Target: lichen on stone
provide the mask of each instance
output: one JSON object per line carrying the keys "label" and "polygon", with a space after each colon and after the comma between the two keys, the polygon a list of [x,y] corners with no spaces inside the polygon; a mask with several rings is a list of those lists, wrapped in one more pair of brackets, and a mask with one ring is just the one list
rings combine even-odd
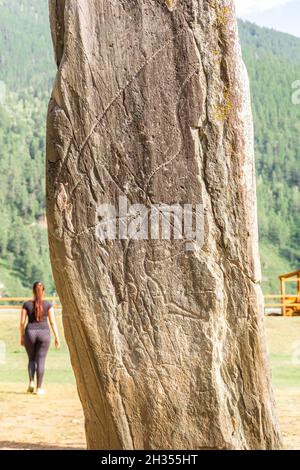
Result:
{"label": "lichen on stone", "polygon": [[233,6],[231,1],[225,1],[221,2],[218,0],[211,0],[211,2],[209,2],[210,6],[215,10],[216,14],[216,22],[218,27],[221,27],[226,25],[232,16],[232,10]]}
{"label": "lichen on stone", "polygon": [[176,3],[176,0],[165,0],[166,5],[169,10],[172,11],[173,11],[174,8]]}
{"label": "lichen on stone", "polygon": [[215,107],[214,118],[218,121],[225,121],[227,118],[233,107],[230,90],[226,87],[224,90],[223,98],[222,103],[221,103]]}

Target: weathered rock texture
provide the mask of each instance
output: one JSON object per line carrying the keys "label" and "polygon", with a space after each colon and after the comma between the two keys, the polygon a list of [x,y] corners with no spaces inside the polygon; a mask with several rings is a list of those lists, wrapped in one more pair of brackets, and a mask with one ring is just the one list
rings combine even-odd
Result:
{"label": "weathered rock texture", "polygon": [[[232,1],[206,0],[50,0],[51,24],[58,71],[49,108],[47,155],[47,206],[51,255],[54,274],[63,309],[64,326],[86,420],[87,443],[89,449],[268,449],[277,448],[280,442],[274,410],[265,345],[257,234],[252,124],[247,76],[242,62]],[[99,241],[95,234],[97,206],[102,203],[115,203],[120,195],[127,195],[130,203],[203,203],[205,207],[205,242],[188,253],[183,241]]]}

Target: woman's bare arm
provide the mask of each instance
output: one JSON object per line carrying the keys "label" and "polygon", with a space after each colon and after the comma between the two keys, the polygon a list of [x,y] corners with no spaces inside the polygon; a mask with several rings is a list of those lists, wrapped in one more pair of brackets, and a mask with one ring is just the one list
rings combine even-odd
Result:
{"label": "woman's bare arm", "polygon": [[55,347],[58,348],[60,347],[60,342],[58,329],[56,321],[53,307],[52,306],[49,310],[48,314],[49,322],[51,326],[55,339]]}
{"label": "woman's bare arm", "polygon": [[26,309],[22,308],[21,312],[20,323],[20,342],[21,346],[24,346],[24,342],[25,328],[27,312]]}

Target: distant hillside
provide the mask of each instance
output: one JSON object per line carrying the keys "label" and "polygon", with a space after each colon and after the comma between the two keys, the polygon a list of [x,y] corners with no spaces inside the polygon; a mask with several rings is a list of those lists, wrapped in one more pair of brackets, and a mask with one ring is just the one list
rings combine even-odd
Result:
{"label": "distant hillside", "polygon": [[44,191],[45,181],[44,172],[45,150],[45,127],[47,106],[55,70],[48,21],[48,0],[0,0],[0,173],[1,177],[0,192],[0,211],[1,215],[0,234],[0,294],[23,295],[30,292],[30,284],[37,279],[44,279],[50,292],[54,289],[49,260],[46,227],[39,222],[45,213]]}
{"label": "distant hillside", "polygon": [[[286,269],[293,269],[300,264],[300,112],[300,106],[292,105],[292,83],[300,78],[300,39],[286,34],[259,27],[247,22],[239,22],[240,36],[243,48],[243,54],[250,78],[255,126],[256,163],[258,178],[258,195],[260,238],[264,245],[272,246],[276,253],[286,260]],[[274,282],[270,282],[270,277],[274,277],[274,259],[262,256],[264,274],[266,283],[271,288],[275,287]]]}
{"label": "distant hillside", "polygon": [[7,84],[10,91],[19,91],[29,87],[34,90],[40,88],[46,91],[51,85],[53,74],[53,57],[48,20],[48,0],[0,0],[0,79]]}
{"label": "distant hillside", "polygon": [[[38,278],[44,279],[50,291],[54,289],[48,254],[46,227],[40,223],[45,213],[44,192],[45,128],[47,104],[55,71],[48,21],[48,0],[0,0],[0,211],[1,215],[0,234],[0,294],[25,294],[31,282]],[[300,78],[300,39],[258,27],[249,23],[239,22],[244,58],[250,74],[255,124],[261,249],[264,275],[264,289],[277,290],[276,276],[282,271],[291,269],[300,263],[298,248],[300,240],[300,167],[299,163],[300,141],[300,106],[291,105],[291,83]]]}

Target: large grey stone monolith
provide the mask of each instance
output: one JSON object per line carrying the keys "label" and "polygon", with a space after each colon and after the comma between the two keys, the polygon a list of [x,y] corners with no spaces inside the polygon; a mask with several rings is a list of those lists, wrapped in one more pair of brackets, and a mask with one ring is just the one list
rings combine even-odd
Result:
{"label": "large grey stone monolith", "polygon": [[[47,206],[52,264],[57,288],[62,302],[64,327],[86,420],[88,449],[276,449],[280,443],[274,408],[265,343],[258,248],[252,122],[247,75],[242,61],[232,1],[195,0],[50,0],[51,27],[58,70],[49,107],[47,138]],[[106,239],[98,228],[103,226],[103,204],[109,204],[119,210],[119,203],[127,198],[129,206],[141,203],[148,210],[155,205],[204,206],[204,238],[188,241],[185,232],[182,239],[136,239],[129,225],[141,217],[131,209],[132,220],[121,214],[115,226],[129,229],[128,239],[120,239],[119,230],[114,240]],[[171,229],[177,219],[171,215]]]}

